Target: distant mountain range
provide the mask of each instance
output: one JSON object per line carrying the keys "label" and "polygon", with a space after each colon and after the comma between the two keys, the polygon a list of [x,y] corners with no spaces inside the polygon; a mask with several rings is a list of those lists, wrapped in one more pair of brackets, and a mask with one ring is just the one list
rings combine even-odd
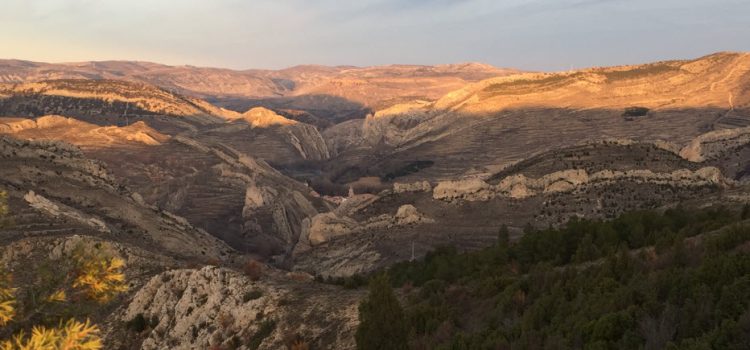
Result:
{"label": "distant mountain range", "polygon": [[12,83],[40,81],[58,79],[113,79],[147,83],[175,92],[205,99],[236,110],[244,110],[257,105],[270,104],[277,108],[308,110],[330,115],[332,111],[335,118],[363,117],[368,111],[381,108],[393,103],[417,98],[435,99],[470,82],[475,82],[487,78],[517,73],[517,70],[496,68],[489,65],[474,63],[429,66],[399,65],[368,67],[341,66],[335,67],[311,65],[297,66],[280,70],[236,70],[187,66],[171,66],[146,62],[113,61],[53,64],[14,60],[0,60],[0,82]]}

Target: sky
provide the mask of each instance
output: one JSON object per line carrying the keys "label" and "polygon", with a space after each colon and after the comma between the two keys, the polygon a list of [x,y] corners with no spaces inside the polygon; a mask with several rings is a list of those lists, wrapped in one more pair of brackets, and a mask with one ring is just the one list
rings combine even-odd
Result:
{"label": "sky", "polygon": [[183,64],[241,69],[258,68],[282,68],[302,64],[344,65],[431,64],[482,62],[501,67],[549,71],[598,66],[640,63],[666,59],[693,58],[719,51],[750,51],[750,0],[262,0],[0,0],[0,57],[49,62],[66,62],[100,60],[137,60],[179,65]]}

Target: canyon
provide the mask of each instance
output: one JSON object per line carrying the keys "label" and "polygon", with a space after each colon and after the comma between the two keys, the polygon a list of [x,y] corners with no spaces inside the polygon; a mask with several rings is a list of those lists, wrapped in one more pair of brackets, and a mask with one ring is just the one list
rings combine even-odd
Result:
{"label": "canyon", "polygon": [[[556,228],[578,219],[611,219],[633,210],[674,208],[679,205],[742,205],[750,199],[750,54],[723,52],[699,58],[551,73],[527,72],[475,63],[432,66],[325,67],[300,66],[282,70],[234,70],[120,61],[51,64],[12,60],[0,61],[0,190],[7,193],[11,225],[0,228],[0,263],[14,268],[36,258],[57,260],[74,244],[107,244],[124,257],[130,289],[110,311],[92,317],[103,326],[106,348],[182,349],[230,345],[235,337],[251,338],[270,327],[257,349],[284,348],[289,334],[309,340],[315,348],[353,348],[361,289],[348,290],[319,281],[370,274],[401,262],[419,259],[442,245],[472,252],[496,244],[502,226],[515,241],[531,228]],[[148,331],[129,334],[125,325],[138,317],[154,320]],[[260,267],[262,278],[241,273],[250,261]]]}

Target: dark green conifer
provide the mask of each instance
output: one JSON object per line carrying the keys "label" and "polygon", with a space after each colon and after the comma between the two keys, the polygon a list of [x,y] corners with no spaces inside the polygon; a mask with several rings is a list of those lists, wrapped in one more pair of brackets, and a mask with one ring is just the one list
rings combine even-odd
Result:
{"label": "dark green conifer", "polygon": [[387,275],[382,274],[375,277],[370,281],[368,297],[359,305],[359,317],[360,323],[355,336],[358,350],[394,350],[407,349],[408,345],[406,324],[403,310],[390,285]]}

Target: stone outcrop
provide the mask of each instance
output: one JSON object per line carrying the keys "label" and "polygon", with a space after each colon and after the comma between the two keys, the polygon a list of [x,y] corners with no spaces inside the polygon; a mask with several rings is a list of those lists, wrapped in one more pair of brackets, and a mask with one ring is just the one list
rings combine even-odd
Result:
{"label": "stone outcrop", "polygon": [[432,190],[431,184],[427,181],[419,181],[412,183],[399,183],[397,182],[393,184],[393,193],[419,192],[428,192]]}
{"label": "stone outcrop", "polygon": [[266,108],[260,107],[256,107],[247,111],[241,115],[239,117],[247,122],[253,127],[268,127],[278,125],[292,125],[298,123],[295,121],[284,117]]}
{"label": "stone outcrop", "polygon": [[[298,245],[295,249],[296,253],[308,250],[310,247],[322,244],[327,242],[334,238],[353,234],[376,228],[386,228],[416,224],[431,223],[435,221],[421,213],[412,204],[407,204],[399,207],[394,215],[385,214],[376,216],[360,222],[357,221],[346,215],[352,214],[355,211],[347,211],[346,208],[339,208],[331,212],[318,214],[310,219],[303,221],[301,236]],[[341,204],[343,207],[346,202]]]}
{"label": "stone outcrop", "polygon": [[341,203],[335,210],[336,214],[342,216],[348,216],[368,206],[380,198],[379,196],[370,194],[360,194],[358,195],[353,195],[349,197],[343,199]]}
{"label": "stone outcrop", "polygon": [[480,179],[469,179],[467,180],[445,181],[438,183],[433,190],[433,199],[449,200],[456,199],[477,200],[482,201],[491,199],[497,194],[493,186]]}
{"label": "stone outcrop", "polygon": [[503,179],[496,185],[492,185],[480,179],[472,179],[440,182],[433,190],[433,199],[449,201],[457,200],[476,201],[485,201],[498,196],[514,198],[523,198],[539,194],[570,192],[587,185],[603,185],[619,181],[629,181],[639,183],[664,184],[682,187],[703,186],[707,185],[726,186],[732,182],[723,177],[719,169],[712,167],[704,167],[693,172],[686,169],[677,170],[670,173],[656,173],[650,170],[635,170],[619,171],[605,170],[590,174],[581,169],[574,169],[555,172],[536,179],[530,179],[521,174],[512,175]]}
{"label": "stone outcrop", "polygon": [[301,123],[297,123],[286,129],[286,131],[289,141],[298,152],[303,159],[318,160],[324,160],[330,158],[331,154],[325,141],[317,128],[311,125]]}
{"label": "stone outcrop", "polygon": [[75,209],[60,203],[56,203],[40,195],[35,194],[34,191],[29,191],[24,197],[31,207],[43,212],[54,217],[65,217],[93,228],[102,233],[111,233],[111,231],[103,220],[83,213]]}
{"label": "stone outcrop", "polygon": [[744,127],[746,128],[728,129],[712,131],[701,135],[695,138],[679,151],[679,155],[686,159],[695,162],[701,162],[714,157],[725,152],[729,149],[742,146],[750,143],[750,127]]}
{"label": "stone outcrop", "polygon": [[114,126],[100,126],[72,118],[55,115],[48,115],[34,119],[0,118],[0,133],[13,134],[18,137],[36,139],[63,139],[67,142],[81,146],[107,146],[117,143],[138,143],[152,146],[161,144],[169,140],[169,136],[160,133],[150,127],[142,121],[138,121],[130,125],[122,127]]}
{"label": "stone outcrop", "polygon": [[281,276],[266,277],[260,281],[254,281],[232,270],[208,266],[198,270],[172,270],[155,276],[133,296],[132,300],[122,313],[115,316],[121,322],[127,322],[141,316],[153,324],[140,345],[141,349],[204,349],[233,345],[238,349],[248,349],[247,345],[265,327],[266,331],[258,349],[280,349],[288,346],[289,337],[297,336],[305,341],[313,348],[353,349],[358,314],[357,307],[361,292],[355,291],[343,291],[339,288],[313,285],[308,282],[283,281]]}
{"label": "stone outcrop", "polygon": [[252,183],[247,186],[245,194],[245,202],[242,213],[242,217],[249,217],[253,215],[255,211],[273,201],[274,197],[278,195],[278,192],[272,188],[264,186],[259,187]]}
{"label": "stone outcrop", "polygon": [[430,223],[435,221],[427,217],[418,211],[417,208],[410,204],[406,204],[399,207],[395,216],[395,220],[398,225],[405,225],[423,223]]}
{"label": "stone outcrop", "polygon": [[349,234],[358,227],[358,223],[355,221],[345,216],[339,216],[332,212],[315,215],[310,221],[309,228],[307,229],[308,235],[308,241],[314,246],[325,242],[335,237]]}

